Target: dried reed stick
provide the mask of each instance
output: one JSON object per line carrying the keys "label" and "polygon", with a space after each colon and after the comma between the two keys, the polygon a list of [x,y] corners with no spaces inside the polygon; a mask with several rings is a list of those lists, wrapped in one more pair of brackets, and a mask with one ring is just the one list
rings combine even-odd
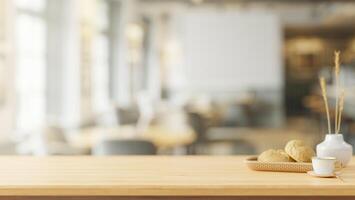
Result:
{"label": "dried reed stick", "polygon": [[338,122],[336,133],[339,133],[340,131],[341,124],[342,114],[344,107],[345,94],[345,90],[343,88],[339,99],[339,117],[337,122]]}
{"label": "dried reed stick", "polygon": [[325,77],[320,77],[319,80],[321,88],[323,98],[325,105],[327,117],[328,127],[328,133],[331,134],[331,128],[330,117],[328,103],[327,97],[326,82],[324,78]]}
{"label": "dried reed stick", "polygon": [[335,92],[336,96],[335,111],[335,131],[336,135],[338,133],[337,130],[339,129],[338,124],[338,114],[339,109],[338,94],[339,77],[340,69],[340,61],[339,63],[340,57],[340,51],[336,51],[334,52],[335,60],[335,71],[334,69],[335,77]]}

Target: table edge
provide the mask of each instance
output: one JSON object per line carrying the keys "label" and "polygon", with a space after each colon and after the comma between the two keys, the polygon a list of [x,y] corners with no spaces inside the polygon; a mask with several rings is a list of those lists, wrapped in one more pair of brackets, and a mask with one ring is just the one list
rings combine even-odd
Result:
{"label": "table edge", "polygon": [[355,196],[355,189],[351,186],[331,186],[313,187],[267,187],[269,188],[261,187],[244,188],[226,187],[207,187],[203,188],[199,187],[149,187],[140,188],[135,186],[129,187],[108,187],[96,186],[88,187],[35,187],[0,187],[0,196]]}

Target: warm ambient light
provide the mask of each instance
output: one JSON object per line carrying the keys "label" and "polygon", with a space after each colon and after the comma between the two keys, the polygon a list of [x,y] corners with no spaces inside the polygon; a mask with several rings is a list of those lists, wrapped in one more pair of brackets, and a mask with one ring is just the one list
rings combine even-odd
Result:
{"label": "warm ambient light", "polygon": [[140,45],[143,39],[144,32],[142,27],[138,24],[134,23],[130,24],[129,24],[126,30],[126,35],[130,45],[136,47]]}
{"label": "warm ambient light", "polygon": [[289,51],[299,52],[306,53],[312,53],[321,51],[324,47],[324,43],[321,39],[317,38],[295,38],[297,39],[293,39],[288,42],[288,47],[287,47]]}
{"label": "warm ambient light", "polygon": [[191,0],[191,2],[198,5],[203,3],[203,0]]}
{"label": "warm ambient light", "polygon": [[177,40],[173,39],[170,39],[165,43],[163,51],[163,56],[162,54],[164,61],[168,64],[174,64],[178,63],[178,62],[181,58],[181,48],[180,44]]}

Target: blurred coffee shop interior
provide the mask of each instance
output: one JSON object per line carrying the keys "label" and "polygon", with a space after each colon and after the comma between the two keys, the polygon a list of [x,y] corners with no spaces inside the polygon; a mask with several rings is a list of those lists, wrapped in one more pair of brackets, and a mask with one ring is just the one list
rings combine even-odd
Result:
{"label": "blurred coffee shop interior", "polygon": [[268,148],[282,148],[287,140],[301,138],[311,145],[317,144],[327,134],[325,112],[317,77],[321,75],[327,78],[329,103],[334,104],[334,78],[331,71],[334,64],[333,54],[335,50],[341,50],[341,84],[346,93],[343,123],[341,131],[350,143],[355,143],[355,1],[343,0],[139,0],[0,0],[0,154],[5,155],[231,155],[257,154]]}

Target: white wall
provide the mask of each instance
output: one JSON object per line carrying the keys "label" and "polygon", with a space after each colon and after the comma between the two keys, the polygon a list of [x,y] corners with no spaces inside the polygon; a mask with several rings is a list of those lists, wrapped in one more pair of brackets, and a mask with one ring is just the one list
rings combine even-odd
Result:
{"label": "white wall", "polygon": [[13,130],[15,123],[14,118],[15,120],[15,83],[14,74],[15,70],[14,65],[14,51],[12,41],[13,43],[13,25],[11,20],[14,16],[14,9],[10,0],[2,0],[0,3],[0,16],[5,23],[2,25],[6,25],[4,27],[0,27],[0,31],[3,31],[3,39],[4,39],[0,45],[1,56],[4,56],[3,65],[1,71],[3,80],[1,80],[2,87],[4,87],[5,92],[0,94],[5,96],[0,106],[0,139],[10,139],[12,136]]}
{"label": "white wall", "polygon": [[179,37],[183,54],[181,66],[176,66],[181,68],[184,84],[179,85],[185,90],[194,91],[244,91],[250,89],[262,89],[281,90],[283,86],[283,75],[281,63],[282,57],[282,42],[281,25],[277,17],[271,14],[258,12],[254,13],[206,11],[193,11],[178,17],[180,30]]}
{"label": "white wall", "polygon": [[283,125],[283,83],[282,46],[282,35],[281,24],[276,15],[260,12],[244,12],[220,10],[193,10],[176,15],[171,18],[171,24],[168,42],[173,42],[175,47],[169,50],[177,55],[171,57],[180,57],[177,61],[171,62],[167,68],[170,74],[168,86],[173,92],[173,99],[180,103],[192,98],[207,97],[218,101],[233,102],[244,97],[251,91],[257,95],[257,99],[269,105],[270,112],[260,119],[266,120],[259,123],[275,127]]}

